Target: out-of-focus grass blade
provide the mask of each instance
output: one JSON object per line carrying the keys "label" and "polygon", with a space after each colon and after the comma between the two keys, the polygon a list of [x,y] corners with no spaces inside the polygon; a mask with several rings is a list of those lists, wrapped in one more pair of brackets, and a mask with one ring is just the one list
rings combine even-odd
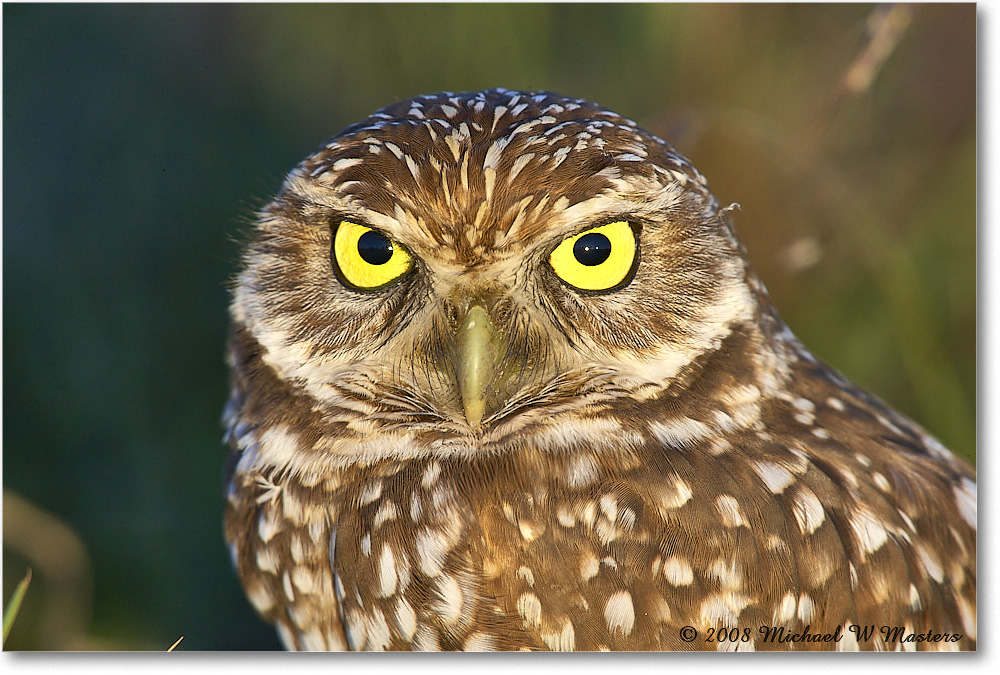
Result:
{"label": "out-of-focus grass blade", "polygon": [[18,613],[27,589],[30,583],[32,574],[30,567],[25,577],[18,583],[10,600],[4,612],[2,630],[2,642],[4,645],[16,617]]}

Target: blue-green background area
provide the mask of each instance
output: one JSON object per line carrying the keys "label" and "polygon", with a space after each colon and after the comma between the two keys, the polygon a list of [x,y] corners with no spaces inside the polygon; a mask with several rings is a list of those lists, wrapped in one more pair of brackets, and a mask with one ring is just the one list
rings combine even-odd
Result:
{"label": "blue-green background area", "polygon": [[[930,429],[949,447],[973,459],[976,439],[976,18],[974,5],[917,5],[889,17],[868,5],[493,5],[182,5],[4,5],[3,14],[3,444],[5,601],[29,563],[36,575],[7,649],[165,649],[182,634],[181,649],[265,649],[279,646],[270,629],[256,618],[232,573],[221,533],[223,447],[219,419],[227,388],[222,352],[226,329],[226,284],[236,268],[238,234],[291,167],[328,137],[382,105],[419,93],[499,87],[552,90],[601,102],[673,142],[707,176],[719,200],[743,205],[734,218],[751,257],[788,324],[816,354]],[[897,26],[884,62],[862,55]],[[872,80],[852,90],[843,84],[853,64]]]}

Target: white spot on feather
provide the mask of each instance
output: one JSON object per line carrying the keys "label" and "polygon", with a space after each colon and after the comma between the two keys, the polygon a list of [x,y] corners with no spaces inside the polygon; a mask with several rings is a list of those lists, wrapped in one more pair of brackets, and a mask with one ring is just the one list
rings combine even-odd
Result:
{"label": "white spot on feather", "polygon": [[634,626],[635,616],[632,598],[629,592],[622,590],[611,595],[605,606],[604,615],[609,631],[619,630],[625,636],[630,635]]}
{"label": "white spot on feather", "polygon": [[520,566],[517,571],[517,576],[525,581],[529,587],[533,587],[535,582],[533,573],[531,569],[526,566]]}
{"label": "white spot on feather", "polygon": [[569,619],[564,619],[561,631],[559,633],[546,631],[541,632],[540,636],[543,642],[553,651],[574,651],[575,647],[575,631],[573,626]]}
{"label": "white spot on feather", "polygon": [[686,416],[681,415],[662,422],[655,421],[649,423],[650,430],[653,434],[665,447],[677,449],[688,449],[693,447],[700,441],[712,434],[711,429],[703,423]]}
{"label": "white spot on feather", "polygon": [[675,477],[670,488],[664,488],[659,495],[659,505],[664,509],[675,509],[684,505],[692,498],[693,494],[689,484],[679,477]]}
{"label": "white spot on feather", "polygon": [[493,168],[494,170],[498,166],[504,150],[510,141],[503,139],[498,139],[488,149],[484,159],[484,169]]}
{"label": "white spot on feather", "polygon": [[427,576],[434,577],[441,573],[445,559],[450,549],[447,539],[441,532],[423,528],[416,536],[416,547],[421,569]]}
{"label": "white spot on feather", "polygon": [[795,398],[792,402],[793,406],[797,409],[804,412],[812,412],[815,410],[815,406],[813,402],[807,399],[799,397],[800,398]]}
{"label": "white spot on feather", "polygon": [[898,427],[885,417],[877,413],[875,416],[878,422],[888,429],[893,433],[897,435],[903,436],[903,433]]}
{"label": "white spot on feather", "polygon": [[395,616],[400,635],[404,641],[411,641],[417,629],[417,621],[416,614],[412,606],[408,603],[406,599],[401,597],[397,602],[395,608]]}
{"label": "white spot on feather", "polygon": [[539,598],[533,593],[529,592],[521,595],[517,601],[517,608],[519,613],[529,625],[537,627],[541,624],[541,618],[542,608]]}
{"label": "white spot on feather", "polygon": [[359,497],[359,503],[362,505],[366,505],[376,500],[381,495],[383,486],[381,480],[376,480],[367,485],[362,491]]}
{"label": "white spot on feather", "polygon": [[598,477],[598,465],[593,455],[580,453],[573,456],[569,462],[566,473],[566,482],[569,487],[576,489],[584,487],[592,483]]}
{"label": "white spot on feather", "polygon": [[600,498],[599,503],[601,510],[608,520],[615,521],[617,517],[617,500],[612,494],[605,494]]}
{"label": "white spot on feather", "polygon": [[671,556],[663,562],[662,569],[664,576],[668,582],[675,586],[683,586],[690,585],[693,581],[693,570],[688,562],[675,556]]}
{"label": "white spot on feather", "polygon": [[384,651],[391,643],[391,633],[384,615],[382,611],[376,607],[372,609],[367,621],[366,629],[367,637],[365,648],[370,651]]}
{"label": "white spot on feather", "polygon": [[977,529],[977,487],[976,483],[967,478],[963,477],[961,482],[961,486],[953,486],[953,492],[960,515],[973,529]]}
{"label": "white spot on feather", "polygon": [[512,165],[507,179],[508,185],[512,184],[516,177],[520,172],[534,157],[534,153],[526,153],[517,158]]}
{"label": "white spot on feather", "polygon": [[709,596],[702,604],[699,612],[701,620],[705,623],[710,625],[720,623],[727,628],[732,628],[738,625],[740,612],[751,602],[745,595],[732,591],[726,591]]}
{"label": "white spot on feather", "polygon": [[455,625],[461,617],[463,601],[463,593],[457,580],[449,575],[441,575],[437,583],[438,601],[434,603],[434,609],[439,613],[446,625]]}
{"label": "white spot on feather", "polygon": [[733,559],[717,558],[709,567],[708,572],[718,580],[722,588],[729,590],[737,590],[742,586],[743,578],[742,572],[738,565],[737,561]]}
{"label": "white spot on feather", "polygon": [[396,519],[398,512],[396,505],[392,501],[386,500],[380,507],[373,518],[372,525],[373,529],[378,529],[384,522]]}
{"label": "white spot on feather", "polygon": [[344,158],[336,161],[330,166],[330,169],[335,172],[339,172],[363,162],[362,158]]}
{"label": "white spot on feather", "polygon": [[522,519],[518,521],[518,528],[521,535],[524,540],[529,543],[535,540],[545,532],[546,526],[544,522],[538,521],[531,521],[527,519]]}
{"label": "white spot on feather", "polygon": [[425,623],[426,624],[419,624],[413,641],[414,649],[421,651],[441,651],[439,637],[437,629]]}
{"label": "white spot on feather", "polygon": [[507,112],[507,108],[504,106],[497,106],[494,110],[494,116],[493,121],[490,132],[492,133],[496,128],[496,126],[500,118]]}
{"label": "white spot on feather", "polygon": [[433,486],[436,482],[441,472],[441,467],[439,463],[435,461],[431,461],[426,467],[421,480],[421,484],[425,489]]}
{"label": "white spot on feather", "polygon": [[970,639],[977,640],[977,616],[975,604],[963,596],[956,594],[955,598],[966,634]]}
{"label": "white spot on feather", "polygon": [[794,481],[794,477],[787,469],[773,462],[761,461],[756,461],[752,463],[752,467],[758,475],[764,482],[772,493],[776,494],[780,494]]}
{"label": "white spot on feather", "polygon": [[850,518],[851,528],[855,535],[862,550],[867,554],[876,552],[888,540],[888,533],[882,523],[876,517],[866,510],[860,509],[852,514]]}
{"label": "white spot on feather", "polygon": [[793,417],[798,423],[805,425],[811,425],[814,423],[815,419],[811,413],[800,412],[794,414]]}
{"label": "white spot on feather", "polygon": [[477,652],[496,651],[496,641],[494,636],[480,632],[476,632],[469,636],[463,645],[463,650],[470,652]]}
{"label": "white spot on feather", "polygon": [[262,542],[267,543],[282,529],[282,523],[278,520],[276,512],[270,508],[261,509],[258,519],[258,535]]}
{"label": "white spot on feather", "polygon": [[301,445],[298,434],[294,433],[286,425],[277,425],[259,432],[259,443],[258,450],[262,460],[260,463],[272,466],[281,466],[294,465],[301,449]]}
{"label": "white spot on feather", "polygon": [[811,534],[825,522],[825,511],[822,504],[813,492],[805,486],[801,486],[792,501],[792,512],[802,534]]}
{"label": "white spot on feather", "polygon": [[812,620],[815,612],[815,604],[808,594],[802,593],[799,598],[797,613],[799,620],[808,625]]}
{"label": "white spot on feather", "polygon": [[405,161],[406,165],[415,181],[419,181],[419,167],[413,159],[409,155],[405,155]]}
{"label": "white spot on feather", "polygon": [[592,451],[595,447],[613,449],[639,447],[644,443],[642,437],[636,434],[630,434],[622,429],[620,422],[612,418],[595,419],[573,419],[571,423],[564,423],[554,418],[550,423],[538,430],[537,442],[542,443],[553,450]]}
{"label": "white spot on feather", "polygon": [[316,595],[321,591],[321,584],[317,577],[310,568],[303,566],[297,566],[292,569],[291,574],[291,580],[296,590],[304,594]]}
{"label": "white spot on feather", "polygon": [[565,503],[561,503],[558,507],[556,513],[558,522],[564,527],[569,528],[575,526],[576,522],[575,516],[572,512],[569,505]]}
{"label": "white spot on feather", "polygon": [[282,494],[281,507],[282,505],[282,515],[288,520],[297,525],[302,525],[304,520],[303,515],[303,507],[300,501],[295,497],[293,492],[286,490]]}
{"label": "white spot on feather", "polygon": [[886,477],[882,473],[878,472],[873,472],[872,477],[873,481],[880,490],[884,492],[891,492],[891,485]]}
{"label": "white spot on feather", "polygon": [[387,544],[383,544],[378,566],[378,576],[380,592],[380,597],[388,597],[395,593],[397,585],[398,578],[395,566],[395,559],[391,547]]}
{"label": "white spot on feather", "polygon": [[274,598],[270,589],[259,583],[247,584],[246,591],[247,597],[258,612],[264,613],[270,610],[274,605]]}
{"label": "white spot on feather", "polygon": [[774,619],[776,624],[784,624],[790,621],[795,615],[797,606],[796,599],[793,593],[787,592],[783,597],[781,603],[775,613]]}
{"label": "white spot on feather", "polygon": [[600,562],[596,556],[588,552],[582,556],[580,565],[581,577],[584,581],[588,581],[599,573]]}
{"label": "white spot on feather", "polygon": [[922,565],[929,576],[938,583],[941,583],[943,579],[943,570],[939,559],[925,547],[921,544],[916,544],[914,548]]}
{"label": "white spot on feather", "polygon": [[496,179],[496,170],[491,167],[485,167],[483,171],[485,188],[485,196],[484,205],[491,202]]}
{"label": "white spot on feather", "polygon": [[279,568],[279,562],[277,557],[273,550],[265,547],[266,548],[258,548],[255,554],[255,558],[258,568],[262,571],[268,572],[276,575]]}
{"label": "white spot on feather", "polygon": [[384,144],[386,148],[387,148],[395,155],[397,159],[402,159],[404,155],[403,151],[395,144],[391,142],[386,141]]}
{"label": "white spot on feather", "polygon": [[742,515],[738,501],[733,497],[729,495],[720,495],[716,500],[715,505],[722,518],[723,525],[727,527],[738,527],[747,524]]}

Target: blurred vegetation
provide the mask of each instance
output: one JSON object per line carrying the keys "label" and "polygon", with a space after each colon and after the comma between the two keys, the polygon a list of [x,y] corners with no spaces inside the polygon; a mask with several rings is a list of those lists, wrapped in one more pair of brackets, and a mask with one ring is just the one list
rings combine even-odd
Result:
{"label": "blurred vegetation", "polygon": [[598,101],[670,140],[702,170],[722,202],[740,202],[736,225],[783,318],[815,353],[931,430],[957,452],[974,459],[976,438],[976,18],[974,5],[597,5],[4,5],[3,337],[4,603],[31,565],[36,575],[6,647],[10,649],[166,649],[182,634],[181,650],[277,648],[274,633],[254,616],[232,573],[221,533],[223,447],[218,419],[227,389],[222,353],[226,324],[226,282],[235,269],[236,235],[253,211],[277,189],[284,173],[326,138],[380,106],[419,93],[492,87],[547,89]]}
{"label": "blurred vegetation", "polygon": [[30,584],[31,576],[31,568],[28,568],[26,575],[16,586],[10,600],[4,608],[3,614],[2,631],[2,642],[5,643],[19,612],[24,597]]}

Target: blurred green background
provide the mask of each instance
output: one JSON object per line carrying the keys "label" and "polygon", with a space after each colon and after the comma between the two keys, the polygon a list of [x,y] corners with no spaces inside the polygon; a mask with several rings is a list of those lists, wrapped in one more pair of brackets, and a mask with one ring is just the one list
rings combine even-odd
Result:
{"label": "blurred green background", "polygon": [[382,105],[419,93],[492,87],[548,89],[601,102],[671,141],[700,168],[723,203],[740,202],[736,226],[786,322],[816,354],[924,425],[956,451],[972,460],[976,441],[976,6],[878,7],[867,5],[214,5],[3,5],[3,367],[4,601],[30,564],[35,577],[7,649],[165,649],[183,634],[182,650],[277,648],[272,631],[254,616],[231,571],[221,532],[223,446],[219,418],[228,386],[222,356],[226,327],[226,282],[236,267],[238,234],[257,207],[277,190],[285,172],[328,137]]}

